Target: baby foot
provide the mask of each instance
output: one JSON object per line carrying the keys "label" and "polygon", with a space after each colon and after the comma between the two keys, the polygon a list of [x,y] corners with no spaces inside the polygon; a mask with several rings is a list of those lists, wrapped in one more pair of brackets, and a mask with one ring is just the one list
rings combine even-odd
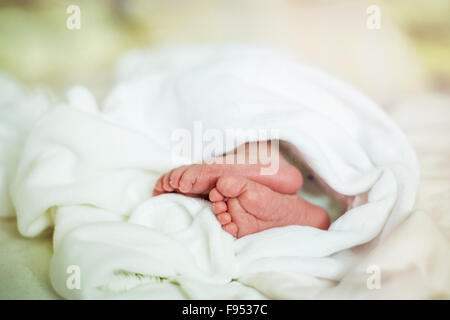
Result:
{"label": "baby foot", "polygon": [[328,229],[329,225],[329,218],[327,212],[321,208],[309,203],[297,195],[283,194],[276,192],[265,186],[245,178],[234,176],[225,176],[219,178],[215,187],[209,192],[209,198],[213,203],[212,210],[223,227],[223,229],[238,238],[271,228],[292,225],[297,225],[310,226],[322,229]]}
{"label": "baby foot", "polygon": [[217,181],[217,179],[223,171],[224,168],[221,168],[216,165],[198,164],[193,164],[179,167],[174,169],[160,177],[156,183],[153,193],[153,197],[163,193],[172,192],[176,192],[184,194],[208,194]]}
{"label": "baby foot", "polygon": [[[172,192],[195,195],[207,195],[216,184],[218,178],[225,175],[232,176],[241,176],[265,185],[278,192],[288,194],[294,194],[301,188],[303,181],[300,171],[289,163],[278,151],[270,155],[269,159],[275,161],[268,164],[264,164],[260,162],[254,164],[250,162],[250,154],[255,155],[255,146],[259,144],[252,142],[234,150],[231,154],[242,157],[247,161],[243,164],[234,163],[230,164],[225,161],[226,155],[217,158],[215,163],[207,164],[197,164],[184,166],[174,169],[160,177],[155,186],[153,194],[155,196],[163,193]],[[262,174],[262,170],[267,170],[274,163],[276,163],[275,170],[269,174]]]}
{"label": "baby foot", "polygon": [[207,195],[216,184],[219,177],[228,175],[245,177],[251,180],[265,185],[278,192],[288,194],[294,194],[301,188],[303,181],[300,171],[282,158],[277,174],[271,175],[261,175],[260,171],[263,166],[258,164],[245,164],[241,165],[231,164],[196,164],[184,166],[174,169],[159,178],[154,188],[153,197],[168,192],[177,192],[185,194],[202,194]]}

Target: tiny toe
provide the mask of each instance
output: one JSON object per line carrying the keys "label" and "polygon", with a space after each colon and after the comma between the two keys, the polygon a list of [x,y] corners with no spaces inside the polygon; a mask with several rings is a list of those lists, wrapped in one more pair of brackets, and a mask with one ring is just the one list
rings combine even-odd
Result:
{"label": "tiny toe", "polygon": [[225,225],[231,222],[231,217],[229,213],[225,212],[223,213],[219,213],[221,214],[216,215],[216,217],[221,224],[224,225]]}
{"label": "tiny toe", "polygon": [[210,191],[209,196],[210,201],[216,202],[218,201],[222,201],[224,198],[216,188],[214,188]]}
{"label": "tiny toe", "polygon": [[163,184],[162,182],[164,190],[168,191],[169,192],[173,191],[174,189],[170,186],[169,181],[170,174],[166,174],[163,178]]}
{"label": "tiny toe", "polygon": [[192,189],[193,185],[195,182],[195,177],[192,176],[192,174],[189,174],[189,171],[185,171],[187,172],[184,172],[180,179],[179,184],[179,190],[184,193],[188,193]]}
{"label": "tiny toe", "polygon": [[232,222],[229,223],[223,226],[223,229],[227,232],[234,236],[235,237],[237,237],[238,232],[238,228],[236,224]]}
{"label": "tiny toe", "polygon": [[212,211],[216,214],[222,213],[226,211],[227,210],[227,206],[225,202],[221,201],[217,201],[219,202],[214,202],[212,206]]}
{"label": "tiny toe", "polygon": [[176,169],[171,170],[168,174],[167,172],[167,175],[166,184],[173,190],[177,189],[176,188],[176,186],[174,182],[173,181],[173,174]]}
{"label": "tiny toe", "polygon": [[171,171],[170,176],[169,182],[171,186],[175,189],[179,188],[179,181],[183,173],[187,170],[187,166],[182,166]]}

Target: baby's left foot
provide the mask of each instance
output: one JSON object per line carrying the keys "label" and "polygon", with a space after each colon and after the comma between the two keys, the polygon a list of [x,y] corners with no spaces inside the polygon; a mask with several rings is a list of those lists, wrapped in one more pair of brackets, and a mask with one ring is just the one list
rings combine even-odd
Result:
{"label": "baby's left foot", "polygon": [[245,178],[234,176],[225,176],[219,178],[215,187],[209,192],[209,197],[213,204],[212,211],[215,213],[218,220],[226,231],[238,238],[265,230],[270,228],[279,227],[290,225],[297,225],[310,226],[322,229],[328,229],[329,225],[329,216],[325,210],[306,201],[297,195],[285,194],[278,193],[263,185]]}

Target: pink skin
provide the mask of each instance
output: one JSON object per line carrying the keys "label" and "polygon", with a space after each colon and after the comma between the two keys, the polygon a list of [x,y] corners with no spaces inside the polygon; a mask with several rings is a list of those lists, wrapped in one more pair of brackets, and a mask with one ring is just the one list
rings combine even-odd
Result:
{"label": "pink skin", "polygon": [[[281,154],[276,154],[279,158],[279,168],[275,175],[261,175],[260,170],[265,166],[261,164],[197,164],[178,167],[160,177],[156,184],[153,194],[155,196],[165,193],[174,192],[196,197],[208,197],[213,204],[212,210],[224,229],[235,237],[241,237],[271,228],[292,225],[299,225],[310,226],[322,229],[328,229],[330,221],[327,212],[321,208],[309,203],[295,193],[302,187],[303,179],[300,171],[290,164]],[[249,152],[246,143],[244,150],[234,152]]]}
{"label": "pink skin", "polygon": [[297,195],[278,193],[263,185],[242,177],[232,176],[223,176],[218,179],[216,187],[211,190],[209,194],[209,199],[213,202],[212,210],[225,231],[238,238],[265,230],[270,228],[279,227],[290,225],[298,225],[315,227],[324,230],[328,229],[330,223],[328,214],[325,210],[306,201]]}
{"label": "pink skin", "polygon": [[[163,175],[157,181],[152,195],[155,196],[165,193],[175,192],[184,194],[199,195],[207,195],[216,184],[218,178],[225,175],[241,176],[265,185],[278,192],[288,194],[294,194],[301,188],[303,181],[300,171],[290,164],[281,154],[277,154],[279,164],[277,172],[271,175],[261,175],[261,169],[270,167],[270,165],[256,164],[195,164],[178,167]],[[246,144],[246,149],[239,152],[249,152],[248,144]],[[248,156],[244,159],[248,160]]]}

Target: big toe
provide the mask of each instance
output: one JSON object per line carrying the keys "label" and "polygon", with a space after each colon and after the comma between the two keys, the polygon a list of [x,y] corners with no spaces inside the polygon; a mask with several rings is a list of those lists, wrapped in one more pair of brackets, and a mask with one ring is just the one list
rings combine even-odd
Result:
{"label": "big toe", "polygon": [[244,190],[249,180],[246,179],[241,177],[233,176],[223,176],[218,179],[218,180],[216,184],[216,189],[224,196],[230,198],[238,197]]}

